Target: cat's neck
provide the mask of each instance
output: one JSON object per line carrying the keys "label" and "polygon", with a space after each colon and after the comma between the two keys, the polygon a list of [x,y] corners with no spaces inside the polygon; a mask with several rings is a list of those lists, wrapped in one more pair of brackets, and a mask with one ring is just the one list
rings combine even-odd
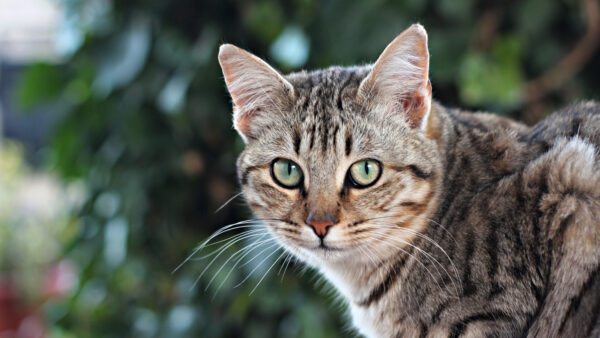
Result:
{"label": "cat's neck", "polygon": [[368,262],[357,260],[332,264],[323,264],[319,268],[323,275],[334,285],[341,295],[351,302],[358,303],[362,300],[367,298],[372,291],[375,285],[379,284],[386,266],[390,264],[389,260],[380,261],[375,264]]}
{"label": "cat's neck", "polygon": [[544,151],[547,145],[535,143],[527,138],[528,127],[517,122],[493,114],[483,113],[474,113],[448,109],[434,102],[432,109],[433,123],[443,169],[443,179],[441,187],[445,194],[440,202],[457,194],[474,192],[501,178],[520,170],[531,158]]}

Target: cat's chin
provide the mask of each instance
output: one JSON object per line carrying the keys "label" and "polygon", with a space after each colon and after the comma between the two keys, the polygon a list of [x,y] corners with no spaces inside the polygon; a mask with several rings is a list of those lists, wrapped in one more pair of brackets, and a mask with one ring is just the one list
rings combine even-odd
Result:
{"label": "cat's chin", "polygon": [[322,267],[326,265],[342,265],[351,264],[360,265],[361,261],[357,257],[358,251],[353,248],[341,248],[330,246],[316,246],[311,248],[299,247],[292,251],[298,258],[312,266],[317,267]]}
{"label": "cat's chin", "polygon": [[319,249],[315,250],[310,250],[309,254],[311,258],[307,260],[308,263],[316,267],[322,267],[330,265],[338,264],[347,262],[351,260],[350,256],[351,256],[348,252],[340,251],[334,251],[328,250]]}

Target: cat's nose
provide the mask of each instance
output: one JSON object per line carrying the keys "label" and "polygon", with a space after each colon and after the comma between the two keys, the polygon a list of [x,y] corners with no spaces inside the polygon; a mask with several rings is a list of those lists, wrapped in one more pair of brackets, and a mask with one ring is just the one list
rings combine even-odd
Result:
{"label": "cat's nose", "polygon": [[310,225],[317,236],[322,239],[326,236],[330,228],[339,222],[332,216],[320,218],[314,218],[309,216],[306,221],[307,224]]}
{"label": "cat's nose", "polygon": [[329,228],[333,226],[333,223],[330,221],[314,221],[309,223],[309,224],[313,229],[313,230],[317,235],[318,237],[323,238],[327,233],[329,229]]}

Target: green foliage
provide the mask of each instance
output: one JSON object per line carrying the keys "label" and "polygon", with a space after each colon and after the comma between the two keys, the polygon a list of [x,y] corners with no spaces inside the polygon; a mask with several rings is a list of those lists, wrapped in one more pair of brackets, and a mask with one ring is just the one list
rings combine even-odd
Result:
{"label": "green foliage", "polygon": [[[422,22],[430,33],[431,75],[435,98],[451,105],[510,113],[525,109],[522,89],[527,79],[538,77],[574,46],[574,42],[584,31],[579,5],[569,1],[532,1],[492,3],[481,0],[400,1],[316,0],[201,1],[101,1],[65,0],[74,35],[80,37],[79,47],[62,65],[32,65],[23,78],[19,97],[25,106],[54,100],[59,119],[47,150],[47,165],[65,178],[84,180],[88,193],[77,215],[79,230],[63,251],[80,269],[77,287],[71,298],[49,302],[44,308],[52,327],[51,336],[101,337],[105,336],[298,337],[335,337],[344,332],[343,308],[329,292],[320,291],[312,271],[302,275],[295,264],[281,277],[278,263],[254,289],[277,255],[259,254],[254,262],[233,269],[228,257],[243,247],[242,242],[233,245],[198,279],[210,260],[191,260],[172,273],[198,243],[220,227],[251,217],[238,198],[218,213],[213,212],[237,191],[234,160],[244,145],[231,127],[231,106],[215,56],[221,42],[234,43],[270,60],[283,71],[340,64],[356,64],[375,60],[385,45],[412,22]],[[599,93],[597,77],[585,72],[568,80],[563,91],[551,94],[548,107]],[[308,53],[308,59],[293,58],[298,53]],[[250,278],[239,287],[235,286],[250,274]]]}
{"label": "green foliage", "polygon": [[39,63],[29,67],[20,80],[19,86],[21,89],[18,94],[18,103],[25,109],[29,108],[33,105],[42,103],[56,98],[59,94],[64,84],[64,80],[62,77],[58,68],[45,63]]}
{"label": "green foliage", "polygon": [[514,107],[520,103],[523,90],[523,77],[520,64],[521,44],[515,37],[506,36],[502,40],[493,42],[490,54],[474,53],[466,55],[460,68],[460,89],[461,99],[469,105],[481,105],[493,103],[509,108]]}

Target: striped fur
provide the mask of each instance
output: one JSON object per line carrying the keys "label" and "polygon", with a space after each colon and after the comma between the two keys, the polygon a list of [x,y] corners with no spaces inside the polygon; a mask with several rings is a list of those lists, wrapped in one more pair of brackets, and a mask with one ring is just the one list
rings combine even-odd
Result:
{"label": "striped fur", "polygon": [[[489,114],[464,112],[448,109],[433,101],[425,117],[426,128],[415,128],[401,105],[392,115],[378,96],[367,99],[361,93],[361,84],[373,74],[371,65],[295,73],[283,77],[293,90],[269,101],[277,103],[277,111],[259,108],[247,123],[250,137],[238,161],[238,174],[245,197],[257,217],[280,220],[268,224],[268,229],[282,246],[310,265],[320,270],[336,287],[349,304],[356,330],[367,337],[596,337],[600,335],[600,104],[590,102],[573,105],[530,127]],[[382,165],[383,173],[375,185],[365,189],[355,189],[346,182],[349,165],[361,159],[377,159]],[[298,189],[287,189],[275,184],[268,168],[277,157],[295,161],[304,172],[304,181]],[[335,215],[338,222],[321,241],[306,223],[307,215],[315,210]]]}

